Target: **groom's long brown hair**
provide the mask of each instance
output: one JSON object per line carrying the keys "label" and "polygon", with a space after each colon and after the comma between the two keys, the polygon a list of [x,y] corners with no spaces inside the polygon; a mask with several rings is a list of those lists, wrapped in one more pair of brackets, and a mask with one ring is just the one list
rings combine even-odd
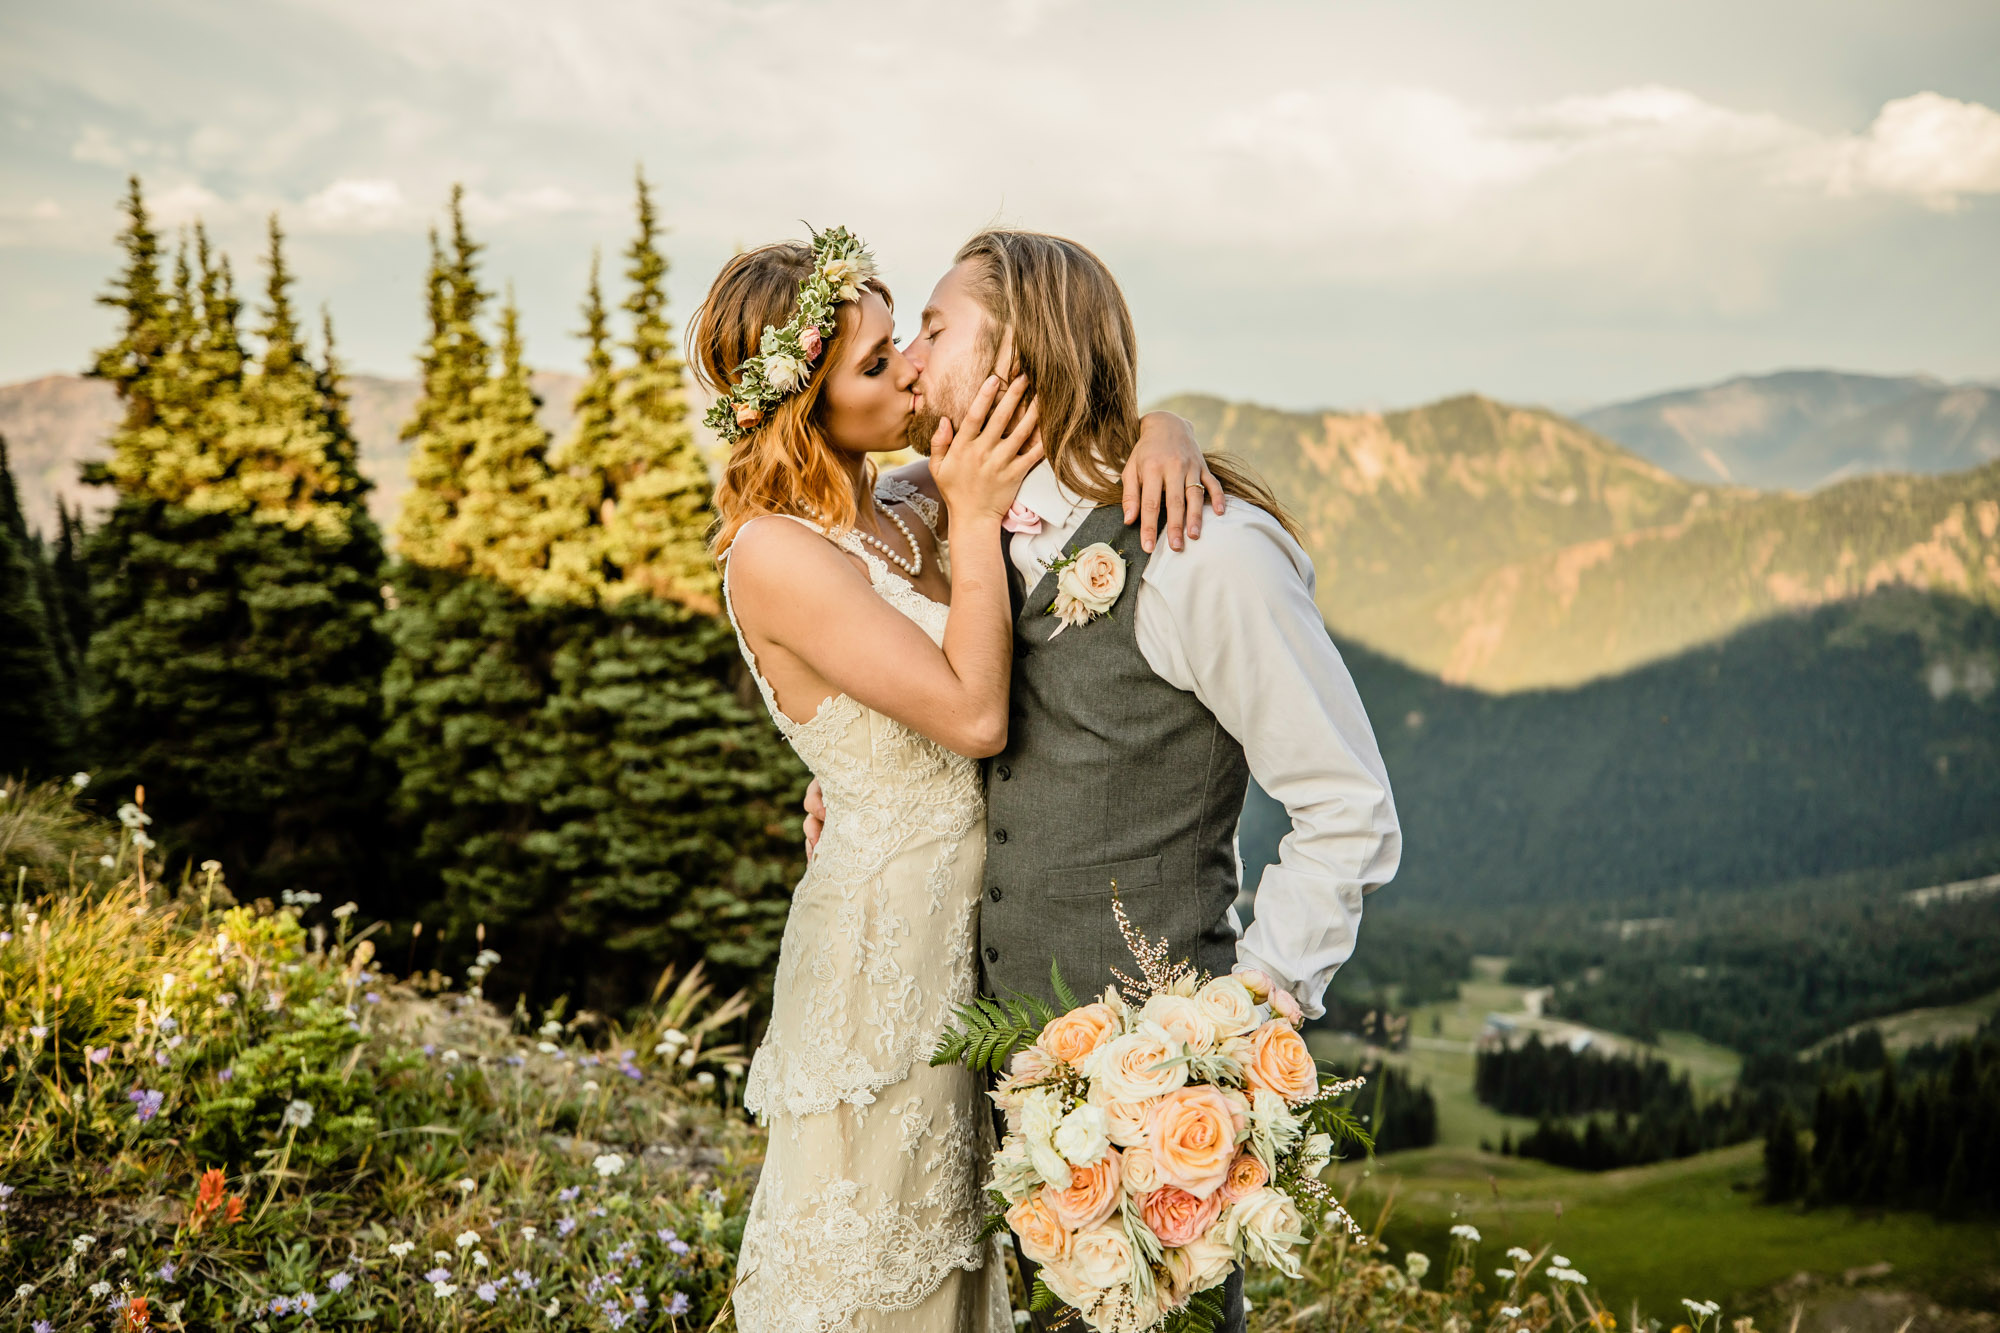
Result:
{"label": "groom's long brown hair", "polygon": [[[954,262],[968,265],[971,290],[989,316],[987,360],[997,352],[1003,330],[1012,328],[1015,350],[1039,404],[1040,431],[1052,470],[1069,489],[1104,505],[1122,499],[1121,472],[1138,437],[1135,330],[1128,305],[1110,269],[1087,247],[1063,237],[1010,229],[991,229],[974,236],[958,251]],[[1212,452],[1206,459],[1227,492],[1269,511],[1303,545],[1302,531],[1269,489],[1243,462]]]}

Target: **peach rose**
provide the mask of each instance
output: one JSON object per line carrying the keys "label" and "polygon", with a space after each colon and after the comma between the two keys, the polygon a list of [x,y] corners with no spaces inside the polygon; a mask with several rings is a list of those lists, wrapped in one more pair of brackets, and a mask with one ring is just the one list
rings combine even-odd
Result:
{"label": "peach rose", "polygon": [[1115,1149],[1111,1149],[1092,1166],[1072,1166],[1070,1185],[1064,1189],[1047,1191],[1049,1205],[1055,1217],[1071,1232],[1081,1231],[1102,1222],[1116,1208],[1121,1196],[1121,1156]]}
{"label": "peach rose", "polygon": [[1130,1148],[1123,1152],[1121,1167],[1123,1186],[1126,1192],[1136,1198],[1150,1193],[1159,1188],[1160,1183],[1150,1150],[1142,1146]]}
{"label": "peach rose", "polygon": [[1014,1082],[1023,1083],[1036,1082],[1046,1077],[1053,1067],[1053,1063],[1048,1053],[1037,1045],[1032,1045],[1014,1053],[1009,1064],[1009,1079]]}
{"label": "peach rose", "polygon": [[1246,1082],[1253,1088],[1266,1089],[1294,1103],[1311,1096],[1317,1089],[1317,1073],[1314,1061],[1302,1037],[1285,1020],[1273,1018],[1257,1029],[1252,1038],[1252,1056],[1246,1067]]}
{"label": "peach rose", "polygon": [[1043,1265],[1060,1263],[1067,1259],[1070,1251],[1071,1235],[1056,1215],[1043,1188],[1008,1210],[1005,1215],[1008,1224],[1019,1238],[1022,1251],[1033,1262]]}
{"label": "peach rose", "polygon": [[763,411],[752,404],[740,403],[735,406],[735,419],[739,428],[748,429],[760,423],[763,417]]}
{"label": "peach rose", "polygon": [[1151,998],[1140,1011],[1141,1024],[1151,1024],[1195,1053],[1204,1054],[1213,1049],[1220,1035],[1214,1023],[1205,1013],[1196,999],[1169,994],[1159,994]]}
{"label": "peach rose", "polygon": [[1089,1103],[1103,1111],[1106,1118],[1108,1135],[1112,1143],[1122,1148],[1131,1148],[1144,1143],[1154,1098],[1133,1102],[1118,1101],[1111,1098],[1100,1081],[1092,1085],[1088,1098]]}
{"label": "peach rose", "polygon": [[1257,1001],[1239,977],[1221,976],[1212,979],[1197,992],[1194,1001],[1221,1038],[1227,1038],[1250,1032],[1257,1024]]}
{"label": "peach rose", "polygon": [[1229,1202],[1234,1202],[1263,1187],[1269,1180],[1268,1172],[1260,1159],[1249,1153],[1239,1153],[1232,1161],[1218,1196]]}
{"label": "peach rose", "polygon": [[1118,1033],[1117,1018],[1108,1007],[1099,1002],[1082,1006],[1052,1020],[1041,1032],[1036,1045],[1055,1059],[1074,1065]]}
{"label": "peach rose", "polygon": [[1058,591],[1067,594],[1090,612],[1100,613],[1109,609],[1123,590],[1126,576],[1126,563],[1109,544],[1097,542],[1084,547],[1058,576]]}
{"label": "peach rose", "polygon": [[1183,1246],[1206,1232],[1219,1215],[1225,1202],[1220,1191],[1202,1199],[1169,1184],[1146,1195],[1141,1203],[1141,1212],[1147,1226],[1165,1246]]}
{"label": "peach rose", "polygon": [[1238,964],[1231,974],[1246,987],[1253,999],[1260,1003],[1267,1002],[1274,987],[1273,979],[1263,970]]}
{"label": "peach rose", "polygon": [[1135,1032],[1110,1040],[1089,1056],[1090,1067],[1084,1071],[1102,1086],[1107,1096],[1114,1101],[1139,1102],[1165,1094],[1185,1085],[1188,1077],[1185,1064],[1167,1064],[1176,1054],[1163,1034],[1156,1032]]}
{"label": "peach rose", "polygon": [[1234,1155],[1235,1135],[1233,1109],[1218,1089],[1211,1085],[1199,1085],[1178,1090],[1164,1097],[1155,1112],[1148,1143],[1157,1174],[1163,1184],[1177,1186],[1204,1200],[1222,1185]]}

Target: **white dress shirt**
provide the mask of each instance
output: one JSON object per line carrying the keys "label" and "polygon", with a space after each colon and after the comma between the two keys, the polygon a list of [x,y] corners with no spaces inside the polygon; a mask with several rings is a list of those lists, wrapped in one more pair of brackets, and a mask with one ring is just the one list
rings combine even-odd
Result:
{"label": "white dress shirt", "polygon": [[[1314,604],[1314,571],[1308,555],[1271,515],[1243,500],[1232,498],[1224,515],[1204,514],[1201,536],[1177,553],[1162,539],[1148,561],[1136,593],[1135,626],[1138,646],[1148,666],[1169,684],[1192,693],[1242,746],[1253,777],[1287,812],[1293,826],[1257,887],[1252,926],[1245,932],[1231,907],[1240,963],[1264,970],[1296,997],[1308,1017],[1319,1017],[1327,984],[1355,947],[1364,896],[1392,878],[1400,862],[1401,838],[1388,777],[1358,692]],[[1045,461],[1025,477],[1017,501],[1043,519],[1040,533],[1014,535],[1010,557],[1031,588],[1096,505],[1066,488]]]}

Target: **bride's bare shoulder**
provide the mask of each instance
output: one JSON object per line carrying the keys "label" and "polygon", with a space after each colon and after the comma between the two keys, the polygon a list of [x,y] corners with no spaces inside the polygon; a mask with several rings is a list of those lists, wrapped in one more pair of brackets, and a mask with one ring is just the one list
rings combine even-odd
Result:
{"label": "bride's bare shoulder", "polygon": [[731,587],[738,593],[798,589],[853,574],[853,566],[843,551],[818,529],[781,515],[765,515],[748,521],[731,540],[726,557],[731,573]]}

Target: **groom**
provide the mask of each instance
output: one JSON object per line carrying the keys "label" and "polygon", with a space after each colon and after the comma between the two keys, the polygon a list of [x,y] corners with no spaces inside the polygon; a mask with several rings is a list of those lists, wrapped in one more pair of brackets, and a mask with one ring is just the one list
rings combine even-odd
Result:
{"label": "groom", "polygon": [[[1319,1017],[1326,985],[1354,948],[1364,896],[1394,876],[1402,845],[1388,778],[1359,696],[1313,602],[1314,569],[1273,496],[1225,455],[1209,460],[1233,497],[1224,515],[1207,515],[1200,540],[1148,551],[1120,507],[1120,473],[1137,433],[1135,329],[1120,289],[1103,262],[1081,245],[1054,236],[996,229],[972,238],[934,291],[908,355],[920,372],[914,439],[928,442],[939,418],[960,419],[1007,334],[1037,397],[1047,459],[1029,474],[1005,526],[1016,623],[1008,748],[987,761],[988,839],[978,945],[984,993],[1031,992],[1049,998],[1052,959],[1077,995],[1092,995],[1136,967],[1111,912],[1113,885],[1137,931],[1212,974],[1259,968],[1309,1017]],[[1237,921],[1236,827],[1251,775],[1286,808],[1293,827],[1259,885],[1249,932]],[[1102,613],[1064,623],[1051,610],[1059,584],[1048,563],[1101,541],[1124,563],[1123,587]],[[1241,1271],[1229,1279],[1229,1330],[1243,1328]]]}

